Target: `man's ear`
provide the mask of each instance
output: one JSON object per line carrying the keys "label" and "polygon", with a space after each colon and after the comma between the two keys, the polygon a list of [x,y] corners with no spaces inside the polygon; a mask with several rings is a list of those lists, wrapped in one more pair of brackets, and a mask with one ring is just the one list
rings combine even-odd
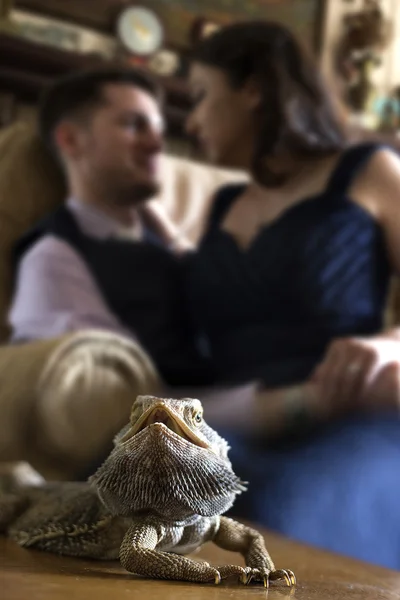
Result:
{"label": "man's ear", "polygon": [[79,156],[82,148],[84,133],[81,126],[71,120],[66,120],[59,123],[54,130],[54,142],[61,155],[72,158]]}
{"label": "man's ear", "polygon": [[242,92],[246,103],[249,109],[254,110],[258,109],[262,102],[262,95],[259,84],[254,77],[249,77],[244,84],[242,88]]}

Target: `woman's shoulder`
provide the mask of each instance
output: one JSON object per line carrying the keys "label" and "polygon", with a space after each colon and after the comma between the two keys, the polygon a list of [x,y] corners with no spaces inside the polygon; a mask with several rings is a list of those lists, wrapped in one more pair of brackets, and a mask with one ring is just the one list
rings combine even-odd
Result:
{"label": "woman's shoulder", "polygon": [[398,210],[399,195],[400,189],[400,151],[387,144],[375,144],[361,172],[360,183],[370,196],[376,196],[382,206],[393,198],[395,200],[396,210]]}
{"label": "woman's shoulder", "polygon": [[371,140],[354,144],[348,148],[342,161],[346,162],[348,171],[354,170],[356,174],[362,174],[364,180],[372,179],[374,182],[383,181],[395,173],[399,175],[400,163],[400,146],[379,139],[377,140]]}
{"label": "woman's shoulder", "polygon": [[394,145],[378,140],[372,140],[353,144],[347,148],[341,157],[337,166],[332,175],[329,187],[335,194],[342,193],[360,205],[370,213],[374,220],[383,225],[394,220],[398,222],[397,216],[399,208],[400,190],[400,152]]}
{"label": "woman's shoulder", "polygon": [[382,176],[379,172],[382,165],[388,162],[400,161],[400,154],[393,145],[379,140],[370,140],[356,141],[350,144],[342,151],[332,172],[328,186],[329,190],[346,192],[361,175],[363,179],[372,175],[373,177]]}
{"label": "woman's shoulder", "polygon": [[344,150],[341,156],[341,160],[346,162],[347,164],[351,163],[356,167],[365,165],[366,166],[373,165],[374,161],[384,160],[388,160],[382,157],[389,156],[398,160],[400,159],[400,140],[373,137],[369,139],[357,140],[350,143]]}

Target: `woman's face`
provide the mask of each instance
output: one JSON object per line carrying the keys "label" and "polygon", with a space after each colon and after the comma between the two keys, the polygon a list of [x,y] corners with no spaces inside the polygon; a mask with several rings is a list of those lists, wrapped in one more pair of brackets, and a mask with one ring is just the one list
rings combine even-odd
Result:
{"label": "woman's face", "polygon": [[259,93],[255,86],[248,83],[237,89],[231,86],[226,75],[222,70],[197,63],[193,63],[189,79],[194,106],[187,120],[187,131],[198,139],[210,161],[215,164],[228,167],[246,169],[250,167],[253,155],[256,124],[255,111],[260,102]]}

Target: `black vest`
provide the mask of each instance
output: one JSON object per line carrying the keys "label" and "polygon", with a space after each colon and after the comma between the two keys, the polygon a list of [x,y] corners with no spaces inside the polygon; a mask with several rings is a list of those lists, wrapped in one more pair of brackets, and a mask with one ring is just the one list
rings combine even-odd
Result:
{"label": "black vest", "polygon": [[189,322],[185,306],[184,281],[185,260],[175,256],[165,249],[153,233],[147,231],[144,241],[136,242],[114,239],[101,240],[84,235],[68,208],[61,207],[24,236],[15,247],[15,266],[26,251],[43,236],[51,234],[65,241],[75,249],[84,261],[92,274],[109,308],[120,320],[123,325],[135,333],[143,346],[155,362],[162,377],[170,385],[209,385],[214,379],[209,363],[200,356]]}

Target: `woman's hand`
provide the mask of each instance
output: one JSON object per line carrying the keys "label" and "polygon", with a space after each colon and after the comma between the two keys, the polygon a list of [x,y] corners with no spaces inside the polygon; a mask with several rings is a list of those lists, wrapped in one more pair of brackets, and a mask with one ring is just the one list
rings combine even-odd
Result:
{"label": "woman's hand", "polygon": [[334,414],[358,410],[372,410],[400,408],[400,341],[382,336],[367,338],[346,338],[335,340],[329,347],[325,357],[313,374],[310,381],[316,385],[320,400],[325,406],[328,413]]}

